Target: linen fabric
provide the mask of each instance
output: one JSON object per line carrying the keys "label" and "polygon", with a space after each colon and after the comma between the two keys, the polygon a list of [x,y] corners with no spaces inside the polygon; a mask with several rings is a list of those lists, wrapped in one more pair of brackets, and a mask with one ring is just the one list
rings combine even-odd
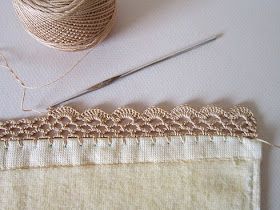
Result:
{"label": "linen fabric", "polygon": [[39,140],[36,145],[31,141],[25,141],[22,148],[16,142],[10,142],[8,149],[1,143],[0,202],[3,209],[260,209],[260,182],[259,175],[261,155],[261,143],[253,139],[231,137],[183,136],[171,137],[112,139],[84,139],[82,145],[75,139],[69,139],[66,146],[62,140],[56,139],[51,144],[46,140]]}

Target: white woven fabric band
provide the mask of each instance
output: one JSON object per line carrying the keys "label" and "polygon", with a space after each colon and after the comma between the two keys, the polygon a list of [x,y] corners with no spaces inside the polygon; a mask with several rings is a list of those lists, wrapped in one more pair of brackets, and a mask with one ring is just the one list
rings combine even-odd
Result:
{"label": "white woven fabric band", "polygon": [[54,139],[51,143],[47,140],[39,140],[36,144],[32,141],[24,141],[24,146],[15,141],[10,141],[8,147],[1,141],[0,148],[0,160],[0,169],[4,170],[8,169],[38,167],[63,166],[74,166],[96,164],[140,163],[155,162],[168,162],[192,160],[203,159],[252,159],[257,160],[261,159],[261,143],[255,139],[250,139],[244,138],[215,136],[211,137],[205,136],[173,136],[175,137],[137,138],[114,138],[110,139],[106,138],[99,138],[95,139],[89,138],[85,138],[80,141],[76,139],[68,139],[67,144],[61,139]]}

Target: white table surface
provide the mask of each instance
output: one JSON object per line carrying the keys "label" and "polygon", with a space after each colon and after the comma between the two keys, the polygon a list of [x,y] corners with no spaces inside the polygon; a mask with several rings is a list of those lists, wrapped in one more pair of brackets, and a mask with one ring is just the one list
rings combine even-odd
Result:
{"label": "white table surface", "polygon": [[[156,105],[169,109],[177,105],[187,103],[195,107],[211,104],[219,105],[227,108],[239,104],[247,106],[253,110],[258,121],[258,128],[260,137],[268,141],[280,144],[280,0],[265,0],[195,0],[118,0],[117,22],[109,38],[94,49],[86,59],[71,73],[62,81],[49,87],[38,90],[32,90],[27,93],[27,106],[42,109],[59,100],[86,88],[99,81],[137,66],[169,52],[178,49],[219,32],[225,33],[222,38],[208,45],[150,68],[96,92],[74,100],[69,104],[80,111],[92,107],[98,107],[110,112],[119,107],[128,106],[141,111],[146,107]],[[12,66],[29,85],[36,85],[45,83],[54,79],[67,70],[86,51],[71,53],[58,51],[41,45],[25,32],[16,18],[11,1],[1,0],[0,5],[0,51],[6,55]],[[264,146],[262,169],[262,209],[280,209],[280,151],[275,149]],[[21,93],[19,86],[5,69],[0,68],[0,120],[14,119],[37,114],[22,112],[19,106]]]}

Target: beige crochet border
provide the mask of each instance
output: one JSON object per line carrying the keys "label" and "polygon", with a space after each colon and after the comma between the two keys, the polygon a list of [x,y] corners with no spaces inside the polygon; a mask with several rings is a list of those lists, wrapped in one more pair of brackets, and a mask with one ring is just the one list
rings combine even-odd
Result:
{"label": "beige crochet border", "polygon": [[[197,110],[187,105],[181,105],[169,111],[164,110],[158,107],[151,107],[140,113],[130,108],[120,108],[109,114],[99,109],[90,109],[80,113],[71,107],[62,107],[51,110],[45,115],[31,119],[10,120],[0,123],[0,171],[7,170],[11,173],[21,171],[12,169],[60,167],[66,167],[75,166],[116,164],[179,163],[190,161],[221,160],[226,161],[230,164],[237,164],[238,160],[247,161],[252,163],[252,204],[258,208],[260,199],[259,174],[261,155],[261,140],[257,139],[256,121],[251,111],[244,107],[233,107],[227,111],[215,106],[207,106]],[[36,175],[41,170],[28,170]]]}
{"label": "beige crochet border", "polygon": [[111,115],[99,109],[89,109],[81,113],[70,107],[65,106],[50,110],[46,115],[31,119],[11,120],[0,123],[0,140],[5,142],[6,146],[8,146],[9,141],[18,141],[21,146],[23,140],[32,140],[36,143],[38,140],[47,139],[51,143],[53,139],[64,139],[65,143],[70,138],[77,138],[80,142],[84,138],[117,138],[140,137],[177,136],[187,135],[198,136],[198,135],[215,136],[229,136],[251,138],[257,138],[256,125],[256,120],[250,110],[245,107],[234,107],[226,111],[216,106],[207,106],[197,110],[187,105],[180,105],[169,111],[164,110],[158,107],[151,107],[140,113],[130,108],[122,108],[116,109]]}

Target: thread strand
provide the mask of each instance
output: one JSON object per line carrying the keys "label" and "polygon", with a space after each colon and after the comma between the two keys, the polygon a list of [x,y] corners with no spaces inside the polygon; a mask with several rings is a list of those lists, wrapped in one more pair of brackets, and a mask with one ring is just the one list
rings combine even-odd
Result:
{"label": "thread strand", "polygon": [[255,139],[255,140],[265,144],[271,147],[273,147],[279,149],[280,149],[280,145],[277,145],[269,142],[265,140],[259,139]]}
{"label": "thread strand", "polygon": [[10,65],[6,57],[0,51],[0,60],[2,57],[4,64],[1,64],[0,62],[0,67],[2,67],[8,70],[11,75],[20,86],[22,89],[22,93],[20,105],[22,111],[27,112],[33,111],[39,113],[43,113],[43,112],[38,110],[29,108],[25,108],[24,104],[26,96],[26,90],[30,89],[31,90],[39,89],[45,87],[49,86],[62,80],[70,73],[91,53],[93,49],[90,49],[80,58],[66,71],[57,78],[45,84],[41,85],[33,86],[29,86],[25,84],[25,83],[16,72]]}

